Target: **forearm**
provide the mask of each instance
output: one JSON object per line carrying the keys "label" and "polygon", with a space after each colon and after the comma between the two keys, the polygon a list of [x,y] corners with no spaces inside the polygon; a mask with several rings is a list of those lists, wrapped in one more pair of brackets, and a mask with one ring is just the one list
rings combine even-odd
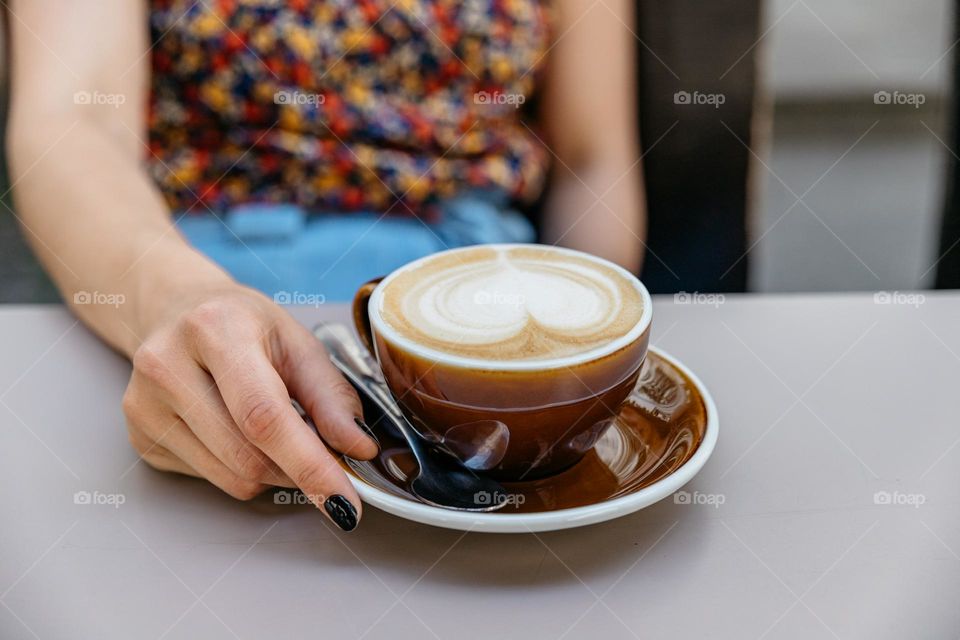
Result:
{"label": "forearm", "polygon": [[631,166],[625,160],[586,163],[574,173],[570,168],[558,167],[556,179],[547,200],[547,215],[544,222],[543,239],[547,242],[588,252],[608,259],[637,274],[642,264],[646,235],[646,209],[639,162]]}
{"label": "forearm", "polygon": [[553,44],[547,68],[541,114],[552,153],[557,160],[544,228],[544,240],[597,254],[618,263],[634,272],[638,272],[643,258],[646,228],[646,211],[640,157],[635,98],[635,40],[628,25],[633,23],[633,4],[627,0],[605,0],[603,10],[577,0],[558,0],[554,3],[559,37]]}
{"label": "forearm", "polygon": [[230,280],[219,268],[190,247],[175,229],[163,200],[143,168],[129,139],[124,144],[98,121],[86,119],[71,112],[38,117],[14,111],[8,148],[16,211],[24,229],[24,234],[73,311],[107,342],[129,356],[159,321],[180,301],[194,292],[228,286]]}

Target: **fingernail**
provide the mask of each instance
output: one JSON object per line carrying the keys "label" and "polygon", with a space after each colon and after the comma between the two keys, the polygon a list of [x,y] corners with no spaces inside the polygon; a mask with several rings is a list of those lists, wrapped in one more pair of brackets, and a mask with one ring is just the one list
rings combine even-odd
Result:
{"label": "fingernail", "polygon": [[377,444],[378,449],[380,448],[380,444],[378,439],[369,426],[359,417],[355,417],[354,420],[356,425],[368,436]]}
{"label": "fingernail", "polygon": [[344,531],[352,531],[357,525],[357,513],[355,507],[343,495],[333,495],[324,502],[324,508],[334,522],[339,527]]}

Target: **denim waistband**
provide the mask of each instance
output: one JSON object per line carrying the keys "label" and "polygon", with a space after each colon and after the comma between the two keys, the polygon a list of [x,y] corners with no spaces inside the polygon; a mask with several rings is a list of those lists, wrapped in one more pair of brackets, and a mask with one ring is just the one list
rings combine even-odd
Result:
{"label": "denim waistband", "polygon": [[[439,219],[429,223],[420,221],[425,227],[435,233],[444,246],[455,247],[484,243],[532,242],[535,235],[531,226],[525,218],[509,208],[507,198],[498,192],[475,191],[463,194],[441,203]],[[227,211],[222,220],[230,234],[245,243],[289,241],[299,236],[312,221],[352,217],[378,219],[382,215],[369,212],[313,214],[294,204],[250,203],[239,205]]]}
{"label": "denim waistband", "polygon": [[220,218],[210,215],[188,216],[178,219],[178,226],[186,238],[198,249],[223,267],[239,281],[275,297],[280,293],[307,292],[315,299],[320,296],[327,300],[349,300],[359,285],[374,277],[385,275],[408,262],[441,250],[477,244],[533,242],[535,237],[534,229],[525,218],[508,207],[506,199],[491,193],[467,193],[443,203],[438,219],[429,223],[412,216],[386,216],[370,212],[311,214],[298,206],[285,204],[247,204],[233,208]]}

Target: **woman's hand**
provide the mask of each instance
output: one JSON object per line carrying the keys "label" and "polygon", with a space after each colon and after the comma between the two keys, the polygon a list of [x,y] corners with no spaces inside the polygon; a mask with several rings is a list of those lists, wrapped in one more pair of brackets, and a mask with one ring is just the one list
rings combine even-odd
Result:
{"label": "woman's hand", "polygon": [[[284,311],[259,294],[235,284],[223,270],[189,246],[175,228],[173,217],[142,161],[147,145],[149,61],[148,3],[108,0],[95,3],[65,3],[58,0],[14,0],[10,9],[12,88],[7,144],[17,215],[32,246],[68,304],[81,291],[109,292],[126,302],[118,306],[72,304],[73,312],[107,342],[134,361],[134,371],[123,403],[135,449],[154,467],[203,477],[237,498],[249,498],[271,485],[298,486],[342,528],[353,529],[359,516],[359,499],[331,452],[289,404],[293,395],[313,419],[324,441],[333,449],[361,459],[375,455],[376,446],[353,421],[362,414],[354,391],[336,372],[316,340]],[[118,103],[99,104],[73,100],[78,91],[123,97]]]}
{"label": "woman's hand", "polygon": [[[123,400],[131,443],[145,461],[155,468],[202,477],[237,499],[250,499],[271,486],[297,487],[344,531],[354,529],[360,516],[360,500],[330,449],[363,460],[377,455],[377,443],[362,431],[362,409],[355,391],[330,362],[321,344],[286,312],[259,293],[234,284],[167,315],[133,354],[133,373]],[[320,437],[300,416],[289,401],[292,395],[313,419]]]}

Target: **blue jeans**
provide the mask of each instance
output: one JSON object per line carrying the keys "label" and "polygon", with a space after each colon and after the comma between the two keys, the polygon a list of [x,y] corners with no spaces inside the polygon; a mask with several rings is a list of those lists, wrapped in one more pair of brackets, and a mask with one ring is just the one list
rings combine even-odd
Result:
{"label": "blue jeans", "polygon": [[281,303],[304,304],[350,300],[358,287],[372,278],[385,275],[410,261],[444,249],[484,243],[532,242],[536,234],[525,218],[508,208],[505,199],[496,194],[470,193],[448,201],[441,206],[443,214],[437,222],[428,224],[416,218],[380,216],[374,213],[326,214],[309,215],[297,206],[260,204],[239,206],[220,218],[211,214],[182,216],[177,223],[180,230],[195,247],[226,269],[237,281],[262,291]]}

